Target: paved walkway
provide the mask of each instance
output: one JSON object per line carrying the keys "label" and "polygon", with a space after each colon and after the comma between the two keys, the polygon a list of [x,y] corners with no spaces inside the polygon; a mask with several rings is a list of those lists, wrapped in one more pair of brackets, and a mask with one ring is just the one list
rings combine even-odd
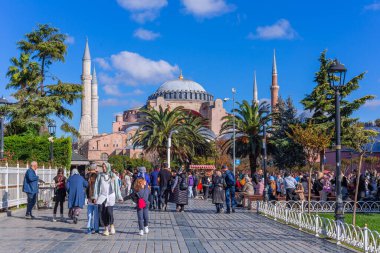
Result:
{"label": "paved walkway", "polygon": [[52,210],[40,211],[33,213],[39,217],[34,220],[25,220],[21,212],[11,217],[0,218],[0,252],[73,252],[77,253],[86,252],[124,252],[171,253],[188,252],[192,253],[203,252],[333,252],[350,252],[346,249],[341,247],[271,220],[239,208],[236,214],[215,214],[213,205],[209,201],[199,200],[191,200],[185,213],[174,213],[174,206],[170,206],[170,211],[166,212],[150,211],[150,234],[141,237],[137,233],[137,224],[135,211],[130,203],[116,206],[115,213],[117,235],[107,237],[97,234],[87,236],[84,232],[86,223],[84,213],[76,226],[70,222],[50,222]]}

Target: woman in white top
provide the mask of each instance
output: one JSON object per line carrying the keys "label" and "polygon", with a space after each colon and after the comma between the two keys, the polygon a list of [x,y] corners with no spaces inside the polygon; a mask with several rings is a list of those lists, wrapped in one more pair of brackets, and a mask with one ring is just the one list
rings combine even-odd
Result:
{"label": "woman in white top", "polygon": [[[115,234],[114,220],[113,211],[113,207],[115,204],[116,200],[121,201],[123,200],[120,190],[119,186],[118,177],[111,171],[111,167],[109,163],[105,162],[102,166],[103,171],[98,175],[95,183],[94,192],[94,198],[99,208],[99,214],[101,218],[99,223],[106,228],[103,235],[107,236],[110,234]],[[110,226],[110,229],[107,227]]]}
{"label": "woman in white top", "polygon": [[127,169],[124,177],[125,189],[127,197],[130,194],[132,182],[131,174]]}

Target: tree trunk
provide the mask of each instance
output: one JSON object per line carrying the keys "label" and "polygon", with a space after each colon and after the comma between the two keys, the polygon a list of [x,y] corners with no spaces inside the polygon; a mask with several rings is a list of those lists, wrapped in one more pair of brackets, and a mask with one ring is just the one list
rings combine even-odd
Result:
{"label": "tree trunk", "polygon": [[250,166],[251,170],[251,176],[252,178],[257,169],[257,165],[256,160],[257,160],[255,155],[254,154],[250,154],[249,157]]}
{"label": "tree trunk", "polygon": [[311,178],[313,166],[309,165],[310,166],[309,171],[308,186],[308,213],[310,214],[311,198],[311,187],[312,189],[311,182]]}
{"label": "tree trunk", "polygon": [[325,149],[324,149],[322,150],[321,150],[319,155],[320,157],[320,171],[323,172],[324,168],[324,163]]}
{"label": "tree trunk", "polygon": [[358,198],[359,184],[360,177],[362,164],[362,160],[364,155],[364,153],[361,153],[360,156],[358,170],[357,170],[356,187],[354,201],[353,215],[352,219],[352,223],[355,227],[356,221],[356,216],[357,202]]}

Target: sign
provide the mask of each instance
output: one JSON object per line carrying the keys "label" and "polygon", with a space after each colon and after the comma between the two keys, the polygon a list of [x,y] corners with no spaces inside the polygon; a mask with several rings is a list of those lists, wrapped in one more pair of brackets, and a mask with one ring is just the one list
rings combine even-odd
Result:
{"label": "sign", "polygon": [[240,159],[236,159],[235,161],[235,165],[240,165]]}

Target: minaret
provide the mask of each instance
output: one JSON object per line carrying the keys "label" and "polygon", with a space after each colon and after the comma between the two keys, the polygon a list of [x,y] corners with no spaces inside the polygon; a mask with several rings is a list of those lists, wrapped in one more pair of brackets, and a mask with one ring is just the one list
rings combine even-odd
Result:
{"label": "minaret", "polygon": [[94,135],[98,135],[98,98],[99,100],[98,93],[98,86],[95,67],[94,65],[93,71],[91,85],[91,114],[92,130],[92,134]]}
{"label": "minaret", "polygon": [[92,134],[91,111],[91,79],[92,81],[91,73],[91,60],[89,48],[88,44],[88,40],[86,40],[85,50],[82,61],[82,74],[81,78],[83,87],[82,96],[82,100],[81,117],[79,131],[80,136],[79,141],[79,146],[81,146],[87,141],[92,138]]}
{"label": "minaret", "polygon": [[253,94],[253,104],[259,104],[258,95],[258,91],[256,77],[256,71],[254,71],[254,79]]}
{"label": "minaret", "polygon": [[274,52],[273,58],[272,75],[272,84],[270,90],[271,88],[271,106],[272,112],[278,102],[278,94],[279,90],[278,81],[277,71],[276,58],[275,49]]}

